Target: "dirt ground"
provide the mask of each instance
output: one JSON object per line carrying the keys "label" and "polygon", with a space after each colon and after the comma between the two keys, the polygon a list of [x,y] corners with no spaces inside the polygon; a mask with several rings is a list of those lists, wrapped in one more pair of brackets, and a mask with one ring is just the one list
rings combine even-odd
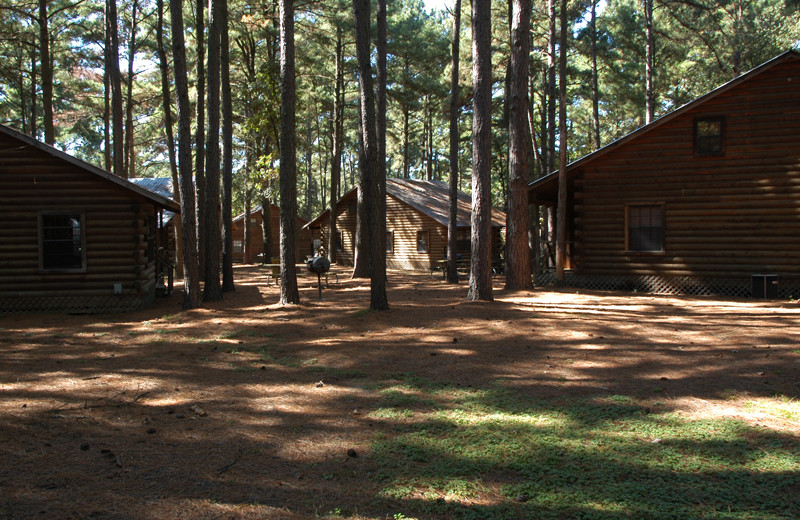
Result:
{"label": "dirt ground", "polygon": [[[500,384],[538,399],[624,395],[690,416],[738,418],[753,424],[800,436],[800,423],[757,403],[779,396],[795,400],[800,393],[800,306],[795,302],[677,297],[564,290],[505,293],[502,278],[495,278],[495,302],[466,302],[466,285],[452,286],[425,273],[389,273],[389,312],[368,312],[369,282],[349,279],[343,270],[318,299],[316,277],[300,271],[301,305],[279,306],[277,286],[266,284],[266,273],[256,265],[236,268],[237,291],[199,310],[182,311],[179,291],[146,310],[126,315],[0,315],[0,518],[316,518],[342,503],[367,503],[376,490],[367,470],[371,444],[377,435],[391,435],[391,427],[369,415],[377,400],[377,391],[367,383],[406,374],[467,387]],[[333,468],[351,468],[342,479],[327,479]]]}

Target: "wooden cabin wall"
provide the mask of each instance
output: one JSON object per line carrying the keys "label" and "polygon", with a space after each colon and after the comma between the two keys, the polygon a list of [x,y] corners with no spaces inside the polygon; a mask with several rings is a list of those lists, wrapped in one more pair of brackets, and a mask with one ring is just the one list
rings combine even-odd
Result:
{"label": "wooden cabin wall", "polygon": [[[148,216],[156,216],[156,208],[143,197],[139,202],[124,189],[77,167],[7,136],[0,136],[0,214],[3,224],[0,228],[0,310],[37,310],[39,306],[48,310],[56,310],[58,306],[47,302],[67,298],[78,308],[84,306],[88,310],[113,310],[114,301],[127,308],[146,304],[155,297],[155,262],[148,261],[147,252]],[[40,211],[66,211],[84,214],[86,270],[82,273],[41,271],[39,267],[39,231],[38,216]],[[89,309],[99,297],[109,309]],[[114,284],[122,284],[122,295],[114,295]]]}
{"label": "wooden cabin wall", "polygon": [[[800,276],[800,106],[800,64],[794,61],[773,67],[749,81],[727,91],[611,152],[588,163],[577,174],[574,197],[575,257],[579,273],[593,275],[645,275],[738,278],[769,273],[792,277]],[[625,204],[664,203],[664,253],[630,253],[625,251]],[[723,145],[725,154],[720,157],[697,157],[694,146],[694,118],[724,116]]]}
{"label": "wooden cabin wall", "polygon": [[[431,263],[445,258],[447,246],[447,228],[432,218],[421,213],[409,205],[390,195],[387,195],[386,202],[387,221],[386,226],[387,231],[393,232],[394,238],[393,251],[386,254],[388,268],[399,269],[430,269]],[[417,234],[420,230],[428,232],[429,240],[428,253],[417,252]]]}
{"label": "wooden cabin wall", "polygon": [[[251,214],[250,233],[248,243],[253,261],[258,261],[256,256],[264,252],[261,210]],[[296,244],[296,259],[301,263],[306,257],[312,254],[312,246],[313,242],[311,230],[302,228],[306,222],[298,218]],[[271,226],[273,237],[272,251],[267,260],[280,257],[280,219],[279,208],[273,206],[270,216]],[[244,223],[243,218],[234,222],[232,228],[233,240],[244,241]],[[243,252],[238,252],[233,255],[233,262],[243,262]]]}

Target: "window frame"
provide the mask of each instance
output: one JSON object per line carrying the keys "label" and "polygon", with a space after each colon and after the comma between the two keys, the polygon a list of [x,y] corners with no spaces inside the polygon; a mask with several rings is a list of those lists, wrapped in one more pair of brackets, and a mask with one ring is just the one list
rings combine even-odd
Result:
{"label": "window frame", "polygon": [[[697,157],[719,157],[725,155],[725,130],[726,124],[724,116],[706,116],[695,118],[693,124],[693,136],[694,152]],[[719,150],[715,151],[705,151],[701,150],[700,134],[699,129],[700,124],[705,122],[712,122],[719,123]]]}
{"label": "window frame", "polygon": [[[420,254],[428,254],[430,251],[430,234],[429,230],[418,230],[416,237],[416,252]],[[420,247],[421,243],[421,237],[424,237],[424,249]]]}
{"label": "window frame", "polygon": [[[37,212],[38,252],[38,257],[39,271],[43,273],[86,273],[87,269],[86,246],[86,230],[85,215],[83,211],[57,210],[48,210]],[[45,247],[48,241],[45,237],[44,219],[51,216],[63,216],[71,218],[77,217],[79,222],[81,263],[81,267],[45,267],[46,261]]]}
{"label": "window frame", "polygon": [[[625,250],[626,254],[639,255],[664,255],[666,252],[665,242],[666,234],[666,213],[664,201],[651,202],[634,202],[625,204]],[[643,250],[631,248],[631,208],[653,208],[657,206],[660,210],[660,250]]]}

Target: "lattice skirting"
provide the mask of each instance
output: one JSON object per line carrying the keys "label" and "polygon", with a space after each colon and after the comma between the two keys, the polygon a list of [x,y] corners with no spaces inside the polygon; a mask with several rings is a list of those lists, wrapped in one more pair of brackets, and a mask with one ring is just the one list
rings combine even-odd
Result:
{"label": "lattice skirting", "polygon": [[113,312],[127,312],[141,309],[153,302],[153,295],[113,295],[109,296],[78,296],[30,297],[0,297],[0,314],[35,312],[60,312],[74,314],[91,314]]}
{"label": "lattice skirting", "polygon": [[[565,281],[558,283],[554,272],[539,273],[536,278],[536,284],[540,286],[562,286],[580,288],[592,290],[611,290],[660,294],[709,295],[749,298],[753,296],[751,278],[710,278],[651,276],[609,276],[583,275],[572,273],[565,273]],[[778,299],[800,298],[800,278],[783,278],[778,276]]]}

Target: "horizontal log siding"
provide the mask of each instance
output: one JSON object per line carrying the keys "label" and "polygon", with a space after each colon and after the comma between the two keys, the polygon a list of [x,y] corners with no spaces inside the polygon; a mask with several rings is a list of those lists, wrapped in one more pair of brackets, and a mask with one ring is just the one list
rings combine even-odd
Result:
{"label": "horizontal log siding", "polygon": [[[577,273],[584,275],[625,276],[632,275],[688,276],[700,278],[740,278],[748,280],[751,274],[772,273],[791,278],[800,276],[800,99],[800,65],[794,62],[779,65],[731,90],[723,93],[675,119],[588,163],[576,173],[574,223],[575,229]],[[664,254],[625,253],[625,204],[663,203],[665,207]],[[694,152],[694,118],[724,116],[723,157],[697,157]]]}
{"label": "horizontal log siding", "polygon": [[[117,310],[145,305],[155,297],[155,262],[147,263],[147,216],[156,214],[156,209],[152,203],[75,166],[3,135],[0,139],[0,256],[0,312],[19,310],[59,310],[61,304],[53,305],[54,301],[68,302],[69,310]],[[84,215],[86,273],[41,272],[39,268],[39,242],[38,215],[39,211],[58,211],[79,212]],[[123,294],[119,296],[113,294],[115,283],[122,284]],[[96,308],[92,301],[102,297],[102,308]],[[120,309],[114,309],[115,301],[120,303]]]}
{"label": "horizontal log siding", "polygon": [[[429,270],[432,262],[444,258],[447,245],[447,228],[428,216],[423,214],[391,195],[386,196],[387,231],[393,232],[393,252],[387,252],[387,268],[396,269],[420,269]],[[418,231],[427,231],[429,240],[428,253],[417,253],[417,235]]]}

